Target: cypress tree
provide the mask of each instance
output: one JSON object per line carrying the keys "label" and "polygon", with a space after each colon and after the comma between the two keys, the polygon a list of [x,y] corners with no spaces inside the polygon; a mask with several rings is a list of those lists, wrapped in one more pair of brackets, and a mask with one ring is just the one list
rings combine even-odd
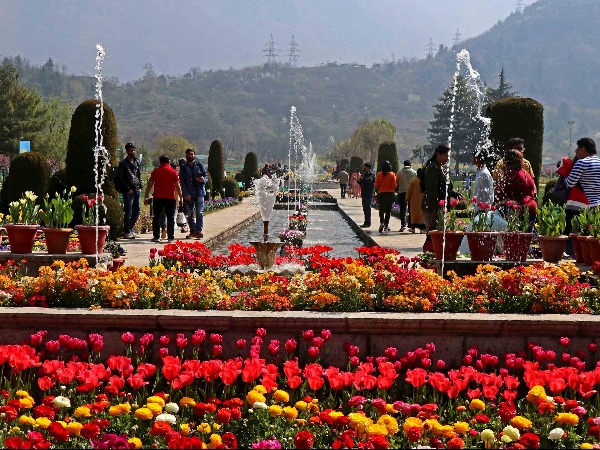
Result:
{"label": "cypress tree", "polygon": [[352,156],[350,159],[350,173],[353,173],[356,169],[360,170],[363,164],[363,159],[357,156]]}
{"label": "cypress tree", "polygon": [[524,157],[530,161],[535,175],[536,186],[539,182],[539,175],[541,170],[544,126],[543,113],[543,106],[535,99],[517,97],[503,99],[488,106],[485,113],[491,120],[490,138],[494,152],[494,162],[504,156],[506,145],[509,139],[516,137],[524,138],[525,144]]}
{"label": "cypress tree", "polygon": [[245,184],[246,190],[250,188],[253,179],[258,176],[258,159],[256,153],[250,152],[245,155],[244,166],[242,172],[245,178]]}
{"label": "cypress tree", "polygon": [[392,172],[397,173],[399,169],[399,163],[398,158],[397,147],[395,142],[382,142],[379,147],[378,153],[377,164],[377,172],[381,170],[382,165],[385,160],[389,161],[392,167]]}
{"label": "cypress tree", "polygon": [[215,140],[210,144],[207,169],[212,180],[212,196],[214,199],[217,193],[221,196],[223,195],[222,188],[223,190],[224,168],[224,157],[222,145],[219,140]]}
{"label": "cypress tree", "polygon": [[31,191],[38,196],[36,203],[41,204],[48,190],[48,185],[50,177],[50,166],[48,160],[42,153],[36,152],[28,152],[15,156],[11,161],[9,173],[4,182],[2,188],[0,207],[4,214],[8,213],[8,207],[9,203],[20,199],[26,191]]}

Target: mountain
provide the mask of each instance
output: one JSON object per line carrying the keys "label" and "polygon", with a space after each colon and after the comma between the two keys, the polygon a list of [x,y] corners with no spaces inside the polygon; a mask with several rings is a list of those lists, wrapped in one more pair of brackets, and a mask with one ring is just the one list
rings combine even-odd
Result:
{"label": "mountain", "polygon": [[[545,156],[553,159],[569,150],[569,122],[574,120],[572,140],[585,135],[600,137],[598,125],[600,117],[600,79],[594,75],[600,72],[600,50],[596,45],[600,32],[600,2],[596,0],[540,0],[518,13],[514,13],[478,37],[464,41],[458,48],[440,47],[434,56],[423,59],[405,59],[369,67],[359,64],[328,64],[315,67],[292,68],[283,66],[207,71],[192,69],[182,76],[159,75],[149,66],[142,78],[125,84],[107,79],[104,89],[104,99],[115,111],[121,140],[152,148],[157,137],[167,134],[180,134],[204,150],[214,138],[221,139],[229,157],[240,159],[248,151],[258,151],[260,160],[287,159],[289,144],[289,123],[290,107],[295,106],[306,140],[312,142],[317,153],[323,153],[333,138],[338,141],[348,137],[359,121],[370,118],[386,117],[398,127],[398,147],[402,155],[408,155],[411,148],[426,142],[428,124],[433,114],[433,105],[452,81],[456,70],[456,52],[465,47],[470,53],[472,64],[487,84],[497,87],[499,71],[504,67],[507,80],[521,96],[536,98],[545,106]],[[94,78],[69,75],[57,63],[50,62],[37,69],[20,57],[16,62],[26,83],[39,88],[46,95],[61,94],[75,103],[93,95]]]}

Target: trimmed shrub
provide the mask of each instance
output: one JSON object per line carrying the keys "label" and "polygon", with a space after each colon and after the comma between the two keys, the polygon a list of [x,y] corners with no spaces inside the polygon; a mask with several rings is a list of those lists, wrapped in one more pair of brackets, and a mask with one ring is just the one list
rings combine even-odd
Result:
{"label": "trimmed shrub", "polygon": [[341,159],[339,165],[339,171],[344,170],[348,171],[349,169],[349,160],[345,158],[343,159]]}
{"label": "trimmed shrub", "polygon": [[349,173],[353,173],[356,169],[360,170],[363,164],[363,159],[357,156],[352,156],[350,159],[350,169]]}
{"label": "trimmed shrub", "polygon": [[240,198],[240,190],[236,180],[229,179],[225,179],[223,182],[223,187],[225,191],[225,197],[227,197]]}
{"label": "trimmed shrub", "polygon": [[66,172],[64,168],[55,172],[50,178],[48,185],[48,193],[51,198],[55,193],[62,194],[66,188],[67,190],[72,186],[67,184],[66,179]]}
{"label": "trimmed shrub", "polygon": [[504,156],[508,140],[515,137],[519,137],[525,140],[525,148],[524,157],[530,161],[534,172],[536,185],[538,185],[542,162],[543,136],[544,131],[543,106],[534,99],[517,97],[503,99],[489,105],[486,109],[486,114],[491,120],[490,140],[491,140],[495,156],[492,167],[498,159]]}
{"label": "trimmed shrub", "polygon": [[[95,126],[96,121],[95,117],[98,101],[94,99],[90,99],[81,103],[75,110],[72,116],[68,142],[66,161],[66,181],[69,186],[76,186],[79,194],[87,193],[95,195],[96,190],[95,181],[95,164],[94,149],[96,145]],[[107,104],[103,102],[103,122],[102,126],[103,144],[109,153],[109,161],[111,165],[117,164],[117,129],[115,117],[112,110]],[[105,182],[102,186],[105,196],[116,195],[116,190],[109,176],[105,176]]]}
{"label": "trimmed shrub", "polygon": [[398,154],[396,144],[395,142],[382,142],[379,147],[378,151],[377,164],[377,173],[381,170],[382,163],[387,160],[391,163],[393,173],[398,173],[399,167]]}
{"label": "trimmed shrub", "polygon": [[38,152],[27,152],[16,156],[11,160],[9,173],[4,182],[2,188],[2,192],[0,196],[0,206],[1,210],[4,214],[8,214],[8,207],[9,203],[20,199],[26,191],[32,191],[38,196],[37,203],[41,204],[48,190],[48,186],[50,177],[50,166],[46,157],[42,154]]}
{"label": "trimmed shrub", "polygon": [[234,178],[236,182],[241,182],[244,187],[246,186],[246,179],[245,175],[241,172],[239,172],[235,174]]}
{"label": "trimmed shrub", "polygon": [[250,152],[246,154],[244,162],[244,166],[242,170],[242,174],[244,175],[245,179],[244,181],[246,190],[250,189],[251,183],[253,178],[258,178],[258,159],[256,153]]}
{"label": "trimmed shrub", "polygon": [[215,140],[210,144],[207,167],[207,170],[212,180],[212,198],[215,198],[216,194],[222,195],[224,172],[224,155],[222,145],[219,140]]}

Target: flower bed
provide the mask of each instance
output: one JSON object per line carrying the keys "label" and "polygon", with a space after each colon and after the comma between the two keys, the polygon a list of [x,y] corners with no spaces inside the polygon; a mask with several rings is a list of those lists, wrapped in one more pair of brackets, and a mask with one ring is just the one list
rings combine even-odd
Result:
{"label": "flower bed", "polygon": [[122,334],[122,351],[99,357],[104,348],[104,335],[92,334],[82,337],[63,335],[55,337],[42,330],[31,335],[27,342],[0,345],[0,412],[2,419],[0,440],[5,448],[437,448],[597,448],[600,438],[597,388],[600,381],[600,370],[593,341],[583,349],[572,348],[567,336],[545,348],[534,343],[499,356],[471,346],[455,368],[436,357],[436,345],[432,341],[403,354],[392,346],[379,355],[362,355],[362,349],[348,341],[343,347],[347,362],[344,367],[322,365],[319,360],[332,336],[330,330],[303,330],[301,339],[269,339],[267,330],[259,327],[253,335],[235,337],[238,357],[223,358],[223,348],[232,339],[200,329],[188,335]]}
{"label": "flower bed", "polygon": [[598,289],[580,280],[581,274],[571,262],[557,265],[539,264],[502,270],[492,265],[481,265],[474,275],[444,280],[433,271],[419,267],[416,260],[404,257],[397,251],[379,248],[358,248],[358,258],[330,258],[326,254],[330,247],[319,246],[302,249],[286,248],[287,257],[276,257],[276,264],[294,263],[304,265],[307,272],[288,276],[268,272],[255,275],[233,275],[226,270],[232,266],[256,264],[255,249],[237,244],[231,246],[229,255],[213,255],[207,247],[196,242],[166,244],[162,250],[152,249],[150,267],[125,266],[114,273],[100,268],[90,268],[85,261],[69,264],[57,260],[51,267],[42,267],[38,277],[25,277],[18,274],[15,263],[0,267],[0,306],[22,306],[130,308],[246,310],[278,310],[436,312],[512,313],[575,313],[598,314],[600,310]]}

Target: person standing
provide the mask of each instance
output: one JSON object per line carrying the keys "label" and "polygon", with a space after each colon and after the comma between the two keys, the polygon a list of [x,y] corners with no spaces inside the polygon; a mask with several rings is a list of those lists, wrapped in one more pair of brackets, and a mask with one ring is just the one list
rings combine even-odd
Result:
{"label": "person standing", "polygon": [[150,192],[153,191],[152,203],[154,209],[154,213],[152,221],[152,229],[153,235],[152,242],[159,242],[161,229],[160,224],[162,214],[166,215],[168,242],[174,242],[176,199],[182,200],[182,193],[177,172],[170,165],[170,158],[166,155],[161,155],[159,159],[160,166],[152,171],[145,193],[146,202],[150,201]]}
{"label": "person standing", "polygon": [[357,167],[350,178],[350,183],[352,191],[352,197],[355,198],[360,198],[361,196],[361,187],[358,181],[360,178],[360,171]]}
{"label": "person standing", "polygon": [[391,231],[389,227],[389,221],[394,200],[396,187],[396,176],[392,169],[390,162],[386,160],[382,164],[382,170],[376,174],[375,187],[379,201],[379,213],[380,221],[379,232],[381,233]]}
{"label": "person standing", "polygon": [[578,182],[586,197],[589,203],[590,208],[600,206],[600,160],[597,156],[596,143],[590,138],[585,137],[577,140],[576,156],[577,160],[574,165],[565,182],[566,187],[573,188]]}
{"label": "person standing", "polygon": [[522,155],[518,151],[512,150],[507,153],[505,160],[506,169],[503,177],[504,182],[495,187],[495,199],[497,204],[501,206],[504,211],[507,207],[508,201],[514,202],[525,207],[529,214],[530,229],[532,229],[535,222],[537,211],[537,203],[534,199],[535,195],[535,183],[529,172],[522,168]]}
{"label": "person standing", "polygon": [[446,170],[445,167],[449,159],[450,148],[444,145],[438,145],[434,151],[434,155],[425,163],[423,177],[420,183],[421,191],[424,193],[421,207],[425,220],[426,232],[430,240],[429,231],[437,229],[437,218],[440,206],[440,201],[444,199],[448,203],[453,187]]}
{"label": "person standing", "polygon": [[[397,184],[397,202],[400,208],[401,227],[399,231],[403,233],[406,229],[407,221],[406,214],[407,210],[406,205],[407,204],[406,199],[408,186],[412,179],[416,177],[416,172],[412,169],[410,160],[405,160],[403,164],[403,168],[399,170],[396,176]],[[412,228],[410,224],[410,217],[409,220],[409,228]]]}
{"label": "person standing", "polygon": [[205,190],[205,184],[208,179],[208,175],[202,163],[195,160],[195,151],[189,147],[186,151],[186,163],[180,166],[180,182],[190,233],[185,238],[195,238],[199,239],[203,237],[203,214]]}
{"label": "person standing", "polygon": [[420,179],[423,175],[423,169],[420,167],[417,171],[417,175],[410,181],[406,193],[405,208],[408,208],[409,212],[408,231],[411,233],[415,233],[415,229],[425,230],[425,222],[421,208],[423,196],[420,187]]}
{"label": "person standing", "polygon": [[365,218],[364,219],[364,223],[359,227],[364,228],[369,228],[371,225],[371,205],[374,193],[375,177],[371,169],[372,168],[370,163],[363,163],[363,175],[359,178],[358,182],[361,188],[361,197],[363,210]]}
{"label": "person standing", "polygon": [[339,172],[338,176],[341,192],[341,197],[342,199],[346,197],[346,192],[349,180],[349,174],[343,169]]}
{"label": "person standing", "polygon": [[121,194],[123,195],[124,209],[124,237],[129,240],[140,237],[132,231],[140,215],[140,195],[142,187],[141,176],[141,169],[140,164],[136,157],[136,149],[135,145],[131,143],[125,144],[126,156],[119,164],[117,170],[117,175],[119,179],[119,183],[122,187]]}
{"label": "person standing", "polygon": [[[565,229],[563,234],[568,236],[572,231],[572,224],[573,218],[580,214],[584,210],[588,208],[589,203],[586,196],[578,183],[570,188],[564,205],[566,214],[565,221]],[[574,161],[567,157],[563,157],[559,166],[556,171],[563,183],[565,182],[572,169],[574,164],[577,160],[576,157]],[[570,238],[567,242],[566,251],[570,256],[574,256],[573,242]]]}
{"label": "person standing", "polygon": [[[515,137],[510,139],[507,144],[506,154],[511,151],[517,151],[521,157],[522,167],[535,181],[535,176],[530,162],[526,159],[524,157],[525,144],[522,138]],[[502,188],[505,183],[504,176],[507,169],[506,166],[506,156],[497,162],[492,174],[496,188]]]}

